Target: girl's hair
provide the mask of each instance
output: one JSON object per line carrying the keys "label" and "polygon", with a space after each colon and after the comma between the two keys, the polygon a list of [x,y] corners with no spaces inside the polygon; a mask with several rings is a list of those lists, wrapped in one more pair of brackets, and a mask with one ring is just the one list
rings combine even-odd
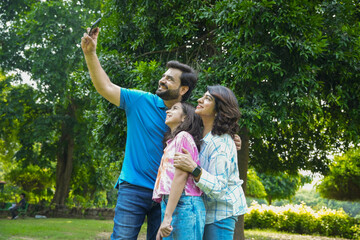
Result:
{"label": "girl's hair", "polygon": [[239,129],[238,120],[240,119],[241,115],[236,97],[234,93],[228,88],[220,85],[214,86],[208,86],[207,89],[210,94],[214,97],[215,101],[215,108],[216,114],[212,130],[212,134],[217,135],[228,134],[233,137],[237,133]]}
{"label": "girl's hair", "polygon": [[196,114],[195,113],[195,108],[190,104],[185,102],[181,102],[182,109],[185,116],[185,118],[183,122],[177,127],[173,133],[169,130],[165,133],[163,141],[164,145],[165,148],[166,144],[166,141],[170,140],[168,139],[173,139],[179,132],[184,131],[185,131],[192,135],[193,138],[198,149],[199,151],[200,149],[200,143],[202,136],[202,121],[200,117]]}

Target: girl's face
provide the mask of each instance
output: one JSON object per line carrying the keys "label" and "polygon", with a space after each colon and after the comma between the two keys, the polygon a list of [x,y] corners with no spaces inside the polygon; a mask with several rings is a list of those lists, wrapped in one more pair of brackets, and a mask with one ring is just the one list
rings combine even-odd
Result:
{"label": "girl's face", "polygon": [[201,117],[208,117],[215,118],[216,113],[215,108],[215,98],[207,91],[204,95],[204,96],[197,100],[198,104],[196,108],[195,113],[199,115]]}
{"label": "girl's face", "polygon": [[180,102],[179,102],[175,104],[170,109],[166,111],[167,116],[166,117],[165,124],[173,131],[184,121],[185,117],[182,106]]}

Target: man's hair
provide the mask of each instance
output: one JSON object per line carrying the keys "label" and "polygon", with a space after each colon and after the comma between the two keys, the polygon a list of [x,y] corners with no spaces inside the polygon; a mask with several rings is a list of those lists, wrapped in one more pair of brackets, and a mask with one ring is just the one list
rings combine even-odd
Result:
{"label": "man's hair", "polygon": [[240,119],[241,115],[236,97],[234,93],[228,88],[220,85],[214,86],[208,86],[207,89],[210,94],[214,97],[215,101],[215,110],[217,114],[215,118],[214,123],[212,130],[212,134],[217,135],[228,134],[233,137],[237,133],[239,128],[238,121]]}
{"label": "man's hair", "polygon": [[165,133],[163,141],[164,145],[164,147],[166,147],[166,143],[169,139],[173,139],[176,135],[182,131],[184,131],[188,132],[192,136],[197,147],[200,152],[200,147],[202,135],[202,127],[203,125],[200,116],[195,113],[195,108],[190,104],[186,102],[181,102],[183,113],[186,116],[183,122],[179,124],[179,126],[175,129],[173,133],[172,133],[170,129]]}
{"label": "man's hair", "polygon": [[169,61],[166,65],[167,68],[173,68],[178,69],[183,72],[182,73],[180,77],[181,82],[181,86],[188,86],[189,88],[187,92],[182,96],[182,101],[186,101],[190,96],[192,91],[195,87],[198,79],[197,75],[194,69],[187,65],[179,62],[177,61],[171,60],[173,61]]}
{"label": "man's hair", "polygon": [[20,195],[21,195],[25,198],[26,197],[25,193],[21,193]]}

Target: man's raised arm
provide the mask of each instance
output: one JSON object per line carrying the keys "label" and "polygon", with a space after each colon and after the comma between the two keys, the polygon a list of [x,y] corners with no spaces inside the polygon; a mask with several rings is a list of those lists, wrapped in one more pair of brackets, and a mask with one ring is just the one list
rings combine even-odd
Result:
{"label": "man's raised arm", "polygon": [[90,75],[92,81],[98,93],[110,102],[118,106],[120,105],[120,87],[112,83],[106,73],[103,69],[96,54],[96,50],[97,40],[99,33],[99,28],[95,28],[90,37],[86,32],[81,40],[81,45],[85,58]]}

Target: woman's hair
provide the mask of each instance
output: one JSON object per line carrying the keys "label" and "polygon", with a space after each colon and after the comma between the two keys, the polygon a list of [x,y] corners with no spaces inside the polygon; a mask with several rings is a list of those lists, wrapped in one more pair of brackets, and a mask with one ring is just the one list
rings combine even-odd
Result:
{"label": "woman's hair", "polygon": [[238,121],[240,119],[241,115],[236,97],[234,93],[228,88],[220,85],[214,86],[208,86],[207,89],[210,94],[214,97],[215,101],[215,108],[216,114],[212,130],[212,134],[217,135],[228,134],[233,137],[237,133],[239,128]]}
{"label": "woman's hair", "polygon": [[195,112],[195,108],[190,104],[185,102],[181,102],[182,109],[185,116],[185,118],[183,122],[175,129],[173,133],[169,130],[165,133],[163,141],[165,147],[166,145],[166,141],[170,140],[168,139],[173,139],[179,132],[184,131],[185,131],[192,135],[193,138],[198,149],[199,151],[200,149],[200,143],[202,136],[202,121],[200,117]]}

